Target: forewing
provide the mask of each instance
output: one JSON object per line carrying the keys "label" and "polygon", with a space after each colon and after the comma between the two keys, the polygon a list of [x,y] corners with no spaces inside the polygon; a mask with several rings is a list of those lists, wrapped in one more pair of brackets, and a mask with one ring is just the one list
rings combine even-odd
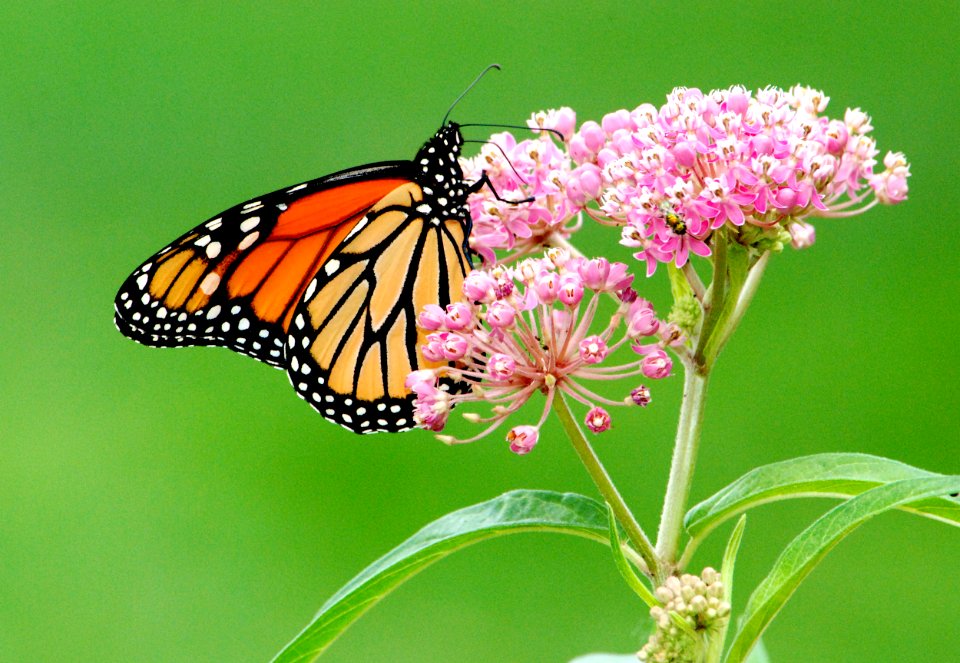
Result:
{"label": "forewing", "polygon": [[277,367],[285,366],[283,346],[294,310],[312,277],[372,207],[389,192],[411,181],[410,162],[388,162],[345,171],[270,193],[235,206],[201,224],[147,260],[127,278],[115,298],[115,322],[121,333],[143,344],[161,347],[206,345],[226,347]]}
{"label": "forewing", "polygon": [[413,182],[395,189],[368,212],[312,279],[294,312],[287,340],[287,371],[297,393],[328,419],[358,433],[405,431],[413,427],[413,398],[403,384],[410,370],[439,366],[424,359],[420,347],[425,341],[425,333],[416,327],[416,315],[427,304],[445,305],[460,298],[462,282],[469,268],[463,252],[464,223],[457,219],[433,219],[422,213],[423,190]]}

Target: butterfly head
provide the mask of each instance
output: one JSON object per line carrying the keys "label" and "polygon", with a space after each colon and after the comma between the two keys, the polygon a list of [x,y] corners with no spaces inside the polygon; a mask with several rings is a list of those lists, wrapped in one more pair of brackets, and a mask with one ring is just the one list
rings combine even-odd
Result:
{"label": "butterfly head", "polygon": [[456,123],[450,122],[441,127],[430,140],[425,143],[415,158],[415,163],[418,170],[418,178],[425,194],[432,198],[441,212],[454,213],[465,204],[469,189],[464,183],[462,170],[459,163],[463,140],[459,127]]}

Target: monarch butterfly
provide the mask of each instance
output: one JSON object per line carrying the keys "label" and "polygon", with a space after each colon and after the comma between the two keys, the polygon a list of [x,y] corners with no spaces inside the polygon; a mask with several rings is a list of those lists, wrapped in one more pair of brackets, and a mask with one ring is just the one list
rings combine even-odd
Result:
{"label": "monarch butterfly", "polygon": [[115,324],[121,333],[143,344],[160,347],[203,345],[226,347],[286,371],[297,393],[329,420],[357,433],[404,431],[413,427],[413,400],[403,384],[409,371],[441,365],[425,359],[420,349],[426,337],[416,326],[416,313],[429,303],[443,306],[456,300],[470,265],[467,243],[471,226],[466,197],[487,180],[466,184],[458,160],[463,143],[459,125],[445,122],[410,161],[391,161],[356,167],[260,196],[235,206],[197,226],[147,260],[126,279],[115,298]]}

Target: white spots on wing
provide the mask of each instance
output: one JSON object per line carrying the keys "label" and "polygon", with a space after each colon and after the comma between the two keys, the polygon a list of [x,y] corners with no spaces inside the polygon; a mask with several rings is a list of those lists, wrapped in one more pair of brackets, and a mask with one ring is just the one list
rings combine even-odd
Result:
{"label": "white spots on wing", "polygon": [[256,341],[252,343],[252,348],[255,350],[259,350],[263,347],[262,346],[258,341],[257,343]]}
{"label": "white spots on wing", "polygon": [[279,350],[272,350],[268,353],[273,357],[279,357],[281,353],[280,352]]}
{"label": "white spots on wing", "polygon": [[242,318],[238,323],[238,330],[242,331],[246,330],[250,327],[250,323],[248,319],[246,318]]}
{"label": "white spots on wing", "polygon": [[288,339],[288,344],[291,349],[293,348],[295,343],[295,340],[291,335]]}
{"label": "white spots on wing", "polygon": [[266,329],[261,329],[259,333],[259,337],[266,339],[269,335],[269,331]]}
{"label": "white spots on wing", "polygon": [[157,318],[163,319],[166,318],[168,312],[166,308],[164,307],[160,307],[156,313]]}
{"label": "white spots on wing", "polygon": [[120,297],[121,301],[125,301],[129,299],[129,293],[124,291],[120,295]]}
{"label": "white spots on wing", "polygon": [[187,330],[193,332],[195,332],[197,328],[195,323],[191,323],[187,325]]}
{"label": "white spots on wing", "polygon": [[142,296],[141,299],[142,304],[147,305],[150,300],[150,294],[145,292]]}
{"label": "white spots on wing", "polygon": [[309,364],[305,363],[304,362],[301,366],[300,371],[303,375],[309,375],[311,371]]}
{"label": "white spots on wing", "polygon": [[305,188],[308,184],[304,183],[287,190],[287,193],[292,193]]}
{"label": "white spots on wing", "polygon": [[441,206],[442,207],[446,207],[448,203],[448,202],[447,198],[443,197],[439,197],[437,201]]}
{"label": "white spots on wing", "polygon": [[325,396],[325,401],[328,402],[334,402],[334,398],[333,396],[328,394],[328,395]]}
{"label": "white spots on wing", "polygon": [[300,366],[299,359],[295,356],[294,355],[291,359],[291,363],[290,364],[293,371],[298,371]]}
{"label": "white spots on wing", "polygon": [[435,175],[435,179],[438,183],[442,183],[444,181],[444,177],[443,175],[438,173],[438,174]]}
{"label": "white spots on wing", "polygon": [[216,291],[221,281],[221,277],[216,272],[211,272],[204,277],[200,284],[200,289],[205,295],[210,296]]}
{"label": "white spots on wing", "polygon": [[398,413],[402,410],[401,409],[399,405],[394,405],[390,407],[390,412],[393,413]]}
{"label": "white spots on wing", "polygon": [[304,350],[305,349],[310,345],[311,338],[308,336],[304,336],[301,344]]}
{"label": "white spots on wing", "polygon": [[240,225],[240,230],[245,233],[250,231],[258,225],[260,221],[260,216],[255,216],[247,219],[243,221]]}
{"label": "white spots on wing", "polygon": [[309,301],[313,296],[316,290],[317,284],[317,280],[314,278],[309,284],[304,296],[303,301]]}
{"label": "white spots on wing", "polygon": [[149,280],[149,275],[144,273],[139,276],[136,281],[137,285],[139,289],[144,290]]}
{"label": "white spots on wing", "polygon": [[194,242],[196,247],[202,247],[206,246],[210,243],[211,239],[210,235],[204,235]]}
{"label": "white spots on wing", "polygon": [[215,230],[222,225],[222,216],[212,220],[206,223],[206,227],[210,230]]}
{"label": "white spots on wing", "polygon": [[396,423],[397,426],[404,426],[407,422],[405,418],[400,418],[402,419],[398,419]]}
{"label": "white spots on wing", "polygon": [[422,191],[427,195],[431,195],[433,194],[433,190],[431,188],[427,187],[422,187]]}
{"label": "white spots on wing", "polygon": [[[305,321],[302,314],[297,314],[294,320],[295,325],[299,329],[303,329],[305,325]],[[290,347],[293,347],[292,343]],[[293,340],[291,336],[291,341]]]}
{"label": "white spots on wing", "polygon": [[366,408],[364,407],[361,407],[357,408],[356,413],[359,416],[363,416],[366,412]]}
{"label": "white spots on wing", "polygon": [[344,422],[348,423],[352,423],[352,418],[349,414],[343,413],[342,416]]}
{"label": "white spots on wing", "polygon": [[149,263],[144,264],[140,269],[141,272],[144,273],[148,272],[152,266],[152,263],[147,262]]}
{"label": "white spots on wing", "polygon": [[340,262],[336,259],[332,259],[327,261],[324,265],[323,270],[329,277],[339,270],[340,266]]}
{"label": "white spots on wing", "polygon": [[321,396],[318,392],[312,392],[311,397],[312,400],[316,402],[320,402],[322,397]]}
{"label": "white spots on wing", "polygon": [[282,211],[284,211],[289,207],[284,203],[280,203],[276,205],[277,208]]}
{"label": "white spots on wing", "polygon": [[417,206],[416,209],[419,212],[424,215],[428,215],[431,213],[432,209],[429,204],[424,203]]}
{"label": "white spots on wing", "polygon": [[386,404],[382,403],[378,403],[376,409],[381,412],[386,410]]}
{"label": "white spots on wing", "polygon": [[206,317],[209,321],[215,318],[220,314],[221,310],[221,305],[215,305],[207,312]]}
{"label": "white spots on wing", "polygon": [[221,250],[221,246],[219,242],[211,242],[206,248],[206,254],[209,259],[215,259],[219,255]]}
{"label": "white spots on wing", "polygon": [[232,315],[236,315],[241,311],[241,307],[239,305],[235,305],[231,308],[230,312]]}
{"label": "white spots on wing", "polygon": [[231,328],[231,326],[230,322],[226,321],[224,322],[223,322],[221,327],[223,332],[229,332]]}
{"label": "white spots on wing", "polygon": [[246,214],[251,213],[263,207],[260,201],[254,201],[246,204],[241,212],[242,214]]}
{"label": "white spots on wing", "polygon": [[245,250],[255,243],[259,237],[259,231],[255,231],[244,237],[244,239],[240,242],[238,246],[238,250]]}
{"label": "white spots on wing", "polygon": [[141,314],[138,312],[134,312],[131,317],[132,317],[133,320],[138,320],[141,318]]}

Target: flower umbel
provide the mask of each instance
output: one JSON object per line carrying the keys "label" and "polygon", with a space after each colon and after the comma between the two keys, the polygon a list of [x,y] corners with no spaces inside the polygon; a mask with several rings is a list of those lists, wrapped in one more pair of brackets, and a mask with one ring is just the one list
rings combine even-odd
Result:
{"label": "flower umbel", "polygon": [[[611,414],[603,407],[650,403],[649,389],[641,385],[621,401],[609,400],[585,386],[590,381],[630,378],[642,375],[655,380],[669,376],[672,365],[662,346],[675,340],[673,335],[658,340],[658,332],[669,327],[659,323],[649,302],[638,298],[630,286],[633,279],[623,264],[600,259],[572,258],[564,249],[550,249],[543,258],[528,258],[509,268],[504,266],[470,272],[462,288],[469,303],[453,304],[445,310],[429,306],[419,316],[419,325],[431,332],[422,350],[429,360],[455,362],[455,366],[411,373],[406,383],[416,395],[416,420],[422,428],[441,431],[453,405],[480,400],[493,406],[489,417],[466,413],[468,420],[489,425],[482,433],[464,441],[440,435],[446,443],[470,442],[488,434],[526,403],[537,391],[546,395],[545,407],[537,424],[515,425],[506,436],[513,452],[527,454],[538,441],[538,433],[558,391],[590,408],[584,423],[593,433],[602,433],[612,426]],[[612,294],[621,302],[611,317],[603,321],[598,313],[602,294]],[[626,344],[643,357],[607,366],[611,355]],[[440,387],[440,377],[467,382],[472,388],[466,393],[451,394]]]}
{"label": "flower umbel", "polygon": [[[477,157],[460,160],[466,180],[479,179],[484,171],[492,184],[470,196],[469,203],[473,226],[470,239],[471,248],[479,254],[487,265],[496,263],[495,249],[505,249],[518,256],[536,253],[559,238],[568,238],[579,226],[577,215],[588,195],[567,195],[568,188],[583,187],[580,177],[571,178],[571,161],[569,155],[554,142],[550,133],[544,131],[537,137],[518,142],[514,136],[506,132],[493,135]],[[569,107],[534,114],[528,122],[532,129],[545,128],[556,130],[569,139],[575,126],[576,115]],[[599,171],[592,188],[587,182],[588,193],[595,196],[599,190]],[[504,201],[523,199],[529,196],[535,199],[531,202],[516,204]]]}
{"label": "flower umbel", "polygon": [[[650,612],[657,629],[637,655],[641,661],[655,663],[695,663],[700,660],[705,642],[703,636],[715,630],[728,619],[731,607],[724,597],[724,588],[718,572],[707,566],[699,577],[694,575],[670,576],[664,584],[656,589],[655,595],[664,605],[651,608]],[[682,620],[687,628],[682,628],[675,623],[675,619]]]}
{"label": "flower umbel", "polygon": [[675,88],[660,108],[645,103],[631,111],[621,110],[605,115],[600,126],[587,121],[569,143],[574,162],[598,167],[603,181],[596,202],[608,221],[622,226],[622,244],[639,250],[634,256],[645,262],[651,275],[659,262],[672,262],[682,268],[691,253],[707,257],[711,233],[727,226],[742,245],[780,249],[786,240],[799,249],[814,243],[813,227],[805,220],[814,217],[845,217],[865,211],[878,202],[892,205],[906,198],[909,167],[902,153],[887,153],[884,172],[874,173],[877,151],[868,117],[858,109],[848,110],[842,121],[821,115],[830,100],[822,92],[798,85],[786,91],[768,86],[752,94],[740,85],[706,94],[695,88]]}

